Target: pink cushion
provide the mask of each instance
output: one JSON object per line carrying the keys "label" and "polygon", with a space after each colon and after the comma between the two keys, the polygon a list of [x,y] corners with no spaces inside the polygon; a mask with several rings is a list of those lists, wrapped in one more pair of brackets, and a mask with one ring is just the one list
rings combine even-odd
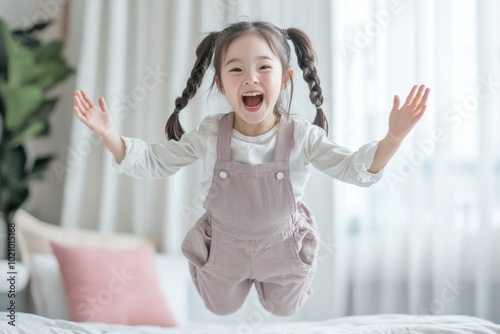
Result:
{"label": "pink cushion", "polygon": [[135,248],[123,250],[112,250],[100,248],[89,248],[73,247],[51,242],[52,249],[58,260],[62,275],[64,286],[72,320],[79,322],[97,322],[113,324],[134,325],[146,325],[170,327],[177,325],[167,304],[163,297],[157,274],[154,246],[148,244]]}

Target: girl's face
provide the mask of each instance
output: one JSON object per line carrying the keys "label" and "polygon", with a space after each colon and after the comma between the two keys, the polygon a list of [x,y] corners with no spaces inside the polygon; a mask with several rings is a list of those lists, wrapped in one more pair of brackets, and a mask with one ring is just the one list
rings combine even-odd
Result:
{"label": "girl's face", "polygon": [[[277,121],[273,111],[281,90],[285,88],[290,80],[288,76],[284,76],[280,60],[272,51],[266,42],[255,34],[251,33],[240,37],[233,41],[228,48],[226,53],[222,60],[220,78],[216,78],[216,82],[219,89],[227,98],[235,113],[235,128],[244,135],[255,136],[262,134],[270,130]],[[294,70],[289,69],[291,76]]]}

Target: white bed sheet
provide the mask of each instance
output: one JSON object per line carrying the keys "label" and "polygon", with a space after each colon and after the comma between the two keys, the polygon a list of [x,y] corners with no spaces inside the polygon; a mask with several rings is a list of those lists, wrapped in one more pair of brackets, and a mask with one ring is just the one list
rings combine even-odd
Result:
{"label": "white bed sheet", "polygon": [[27,313],[16,313],[16,327],[9,326],[6,321],[7,317],[7,312],[0,312],[1,321],[0,326],[1,333],[9,334],[13,333],[46,334],[61,334],[65,333],[78,334],[102,334],[106,333],[121,334],[156,334],[185,333],[190,334],[213,333],[222,334],[229,333],[234,334],[239,333],[243,334],[312,333],[345,333],[353,334],[364,333],[409,333],[413,334],[448,333],[500,333],[500,325],[475,317],[455,315],[431,316],[419,316],[394,314],[384,315],[355,316],[345,317],[322,321],[306,322],[296,322],[262,323],[251,326],[247,324],[236,324],[232,325],[224,324],[187,323],[175,328],[164,328],[148,326],[134,326],[112,325],[96,323],[78,323],[65,320],[57,320]]}

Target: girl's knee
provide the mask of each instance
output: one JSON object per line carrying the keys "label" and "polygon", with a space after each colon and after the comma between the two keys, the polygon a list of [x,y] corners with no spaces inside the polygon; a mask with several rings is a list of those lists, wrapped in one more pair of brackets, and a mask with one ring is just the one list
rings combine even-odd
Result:
{"label": "girl's knee", "polygon": [[306,289],[299,295],[292,298],[287,298],[263,300],[261,298],[261,303],[266,310],[272,314],[278,316],[290,316],[295,315],[305,302],[312,293],[312,290]]}
{"label": "girl's knee", "polygon": [[296,313],[300,307],[299,305],[282,304],[266,303],[262,305],[267,311],[276,316],[291,316],[295,314],[297,314]]}
{"label": "girl's knee", "polygon": [[240,309],[243,303],[238,303],[240,304],[234,303],[235,304],[227,303],[211,303],[205,302],[205,305],[208,310],[217,315],[223,316],[228,315],[234,313]]}

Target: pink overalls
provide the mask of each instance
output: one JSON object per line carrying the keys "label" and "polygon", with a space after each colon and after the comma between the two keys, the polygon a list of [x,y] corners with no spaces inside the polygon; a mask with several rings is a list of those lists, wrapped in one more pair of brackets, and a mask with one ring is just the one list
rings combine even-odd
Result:
{"label": "pink overalls", "polygon": [[220,121],[217,148],[217,158],[211,187],[204,204],[206,212],[188,232],[182,244],[182,252],[189,260],[189,266],[193,281],[207,308],[216,314],[225,315],[237,311],[242,305],[254,282],[262,304],[272,314],[284,316],[294,314],[312,293],[311,284],[316,267],[319,248],[319,238],[316,224],[308,208],[300,202],[296,204],[290,179],[289,159],[294,129],[294,121],[282,115],[279,125],[277,143],[273,162],[254,165],[246,165],[231,161],[231,142],[233,127],[234,111],[222,117]]}

